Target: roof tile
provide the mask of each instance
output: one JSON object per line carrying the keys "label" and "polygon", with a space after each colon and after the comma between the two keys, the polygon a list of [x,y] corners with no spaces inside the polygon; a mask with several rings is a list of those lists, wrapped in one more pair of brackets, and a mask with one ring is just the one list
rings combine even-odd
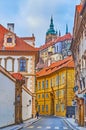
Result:
{"label": "roof tile", "polygon": [[39,50],[42,50],[48,48],[50,46],[62,41],[68,40],[72,39],[72,35],[69,33],[63,36],[58,37],[52,41],[48,42],[41,46]]}
{"label": "roof tile", "polygon": [[[15,35],[16,39],[16,45],[13,47],[5,47],[5,51],[6,50],[12,51],[10,50],[19,51],[38,51],[38,48],[33,47],[25,42],[22,38],[20,38],[17,36],[12,32],[10,33],[13,33]],[[0,50],[4,49],[3,48],[4,36],[6,33],[10,32],[10,31],[0,24]]]}
{"label": "roof tile", "polygon": [[81,4],[76,6],[76,10],[80,13],[82,9],[82,5]]}
{"label": "roof tile", "polygon": [[66,58],[65,59],[54,63],[50,65],[50,66],[43,69],[36,73],[37,77],[39,77],[51,74],[60,69],[66,67],[74,67],[74,62],[72,56],[70,56]]}
{"label": "roof tile", "polygon": [[12,75],[15,79],[19,80],[23,80],[25,78],[21,75],[23,74],[17,73],[13,73]]}

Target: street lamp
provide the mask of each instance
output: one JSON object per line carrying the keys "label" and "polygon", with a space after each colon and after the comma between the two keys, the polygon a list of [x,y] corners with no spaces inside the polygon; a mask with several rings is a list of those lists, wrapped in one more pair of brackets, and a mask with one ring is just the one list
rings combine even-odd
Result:
{"label": "street lamp", "polygon": [[76,100],[72,100],[72,106],[76,106],[77,101]]}
{"label": "street lamp", "polygon": [[29,104],[27,104],[27,106],[28,108],[31,104],[31,100],[29,100]]}

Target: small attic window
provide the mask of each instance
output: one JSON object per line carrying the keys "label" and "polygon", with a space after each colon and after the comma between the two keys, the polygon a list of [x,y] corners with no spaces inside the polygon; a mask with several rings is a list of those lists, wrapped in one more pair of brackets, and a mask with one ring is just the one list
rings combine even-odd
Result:
{"label": "small attic window", "polygon": [[7,38],[7,43],[12,43],[12,38],[8,37],[10,38]]}

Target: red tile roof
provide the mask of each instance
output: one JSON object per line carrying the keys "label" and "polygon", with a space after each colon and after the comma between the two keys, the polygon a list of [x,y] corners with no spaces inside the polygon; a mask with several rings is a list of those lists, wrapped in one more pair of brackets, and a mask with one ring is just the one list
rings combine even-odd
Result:
{"label": "red tile roof", "polygon": [[34,40],[35,42],[35,37],[21,37],[21,39],[26,40]]}
{"label": "red tile roof", "polygon": [[25,78],[21,75],[23,74],[17,73],[13,73],[12,75],[15,79],[19,80],[23,80]]}
{"label": "red tile roof", "polygon": [[[13,33],[15,36],[16,40],[16,45],[13,47],[5,47],[5,50],[14,51],[12,50],[17,51],[38,51],[38,48],[35,48],[28,44],[22,39],[15,35],[16,34],[12,32],[10,33]],[[10,32],[10,31],[0,24],[0,50],[2,50],[3,46],[4,39],[4,35],[9,32]]]}
{"label": "red tile roof", "polygon": [[80,4],[81,5],[76,5],[76,10],[80,13],[82,9],[82,5]]}
{"label": "red tile roof", "polygon": [[54,73],[56,71],[61,69],[65,67],[74,67],[74,62],[72,56],[70,56],[68,57],[63,60],[56,62],[52,64],[48,67],[43,69],[36,73],[36,76],[39,77],[48,75]]}
{"label": "red tile roof", "polygon": [[67,34],[66,34],[63,36],[58,37],[52,41],[46,43],[42,46],[38,49],[41,50],[48,48],[50,46],[62,41],[68,40],[72,39],[72,35],[69,33]]}

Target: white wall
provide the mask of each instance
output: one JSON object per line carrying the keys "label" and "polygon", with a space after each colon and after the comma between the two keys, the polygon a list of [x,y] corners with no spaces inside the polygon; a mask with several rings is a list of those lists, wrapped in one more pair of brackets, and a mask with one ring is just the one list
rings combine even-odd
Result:
{"label": "white wall", "polygon": [[[27,73],[32,74],[34,74],[34,70],[35,64],[34,66],[35,62],[34,56],[26,56],[24,57],[28,58],[28,63],[27,67],[28,69]],[[27,88],[31,91],[35,90],[33,89],[35,82],[34,77],[33,75],[33,79],[31,76],[27,76],[28,78],[27,84]],[[11,57],[14,59],[14,72],[18,72],[18,59],[23,56],[10,56]],[[5,60],[8,56],[9,57],[9,55],[7,56],[0,56],[1,59],[2,57],[1,64],[4,68],[5,66]],[[7,68],[9,71],[12,70],[12,60],[8,60],[8,63]],[[33,61],[33,59],[34,59],[34,60]]]}
{"label": "white wall", "polygon": [[[22,91],[22,118],[23,120],[26,120],[32,117],[32,96],[29,95],[25,90]],[[29,100],[31,100],[31,104],[29,105]],[[29,105],[29,106],[28,106]]]}
{"label": "white wall", "polygon": [[15,83],[10,79],[0,72],[0,127],[6,126],[12,124],[16,123],[15,122],[15,104],[14,106],[15,98]]}

